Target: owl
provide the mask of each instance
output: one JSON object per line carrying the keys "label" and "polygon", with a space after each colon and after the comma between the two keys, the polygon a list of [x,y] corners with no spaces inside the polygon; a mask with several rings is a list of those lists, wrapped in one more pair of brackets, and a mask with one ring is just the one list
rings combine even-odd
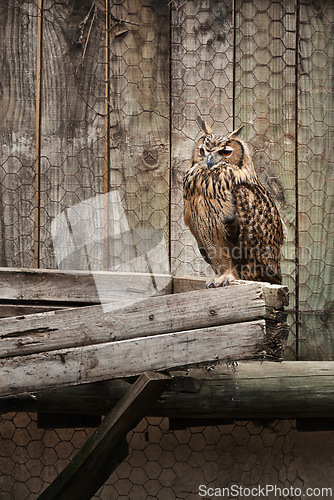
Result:
{"label": "owl", "polygon": [[218,287],[237,280],[252,280],[280,284],[281,280],[280,255],[285,233],[285,226],[269,193],[258,180],[247,145],[239,137],[242,126],[225,136],[213,134],[211,129],[202,119],[198,118],[203,134],[195,146],[190,164],[186,171],[183,184],[184,206],[184,220],[196,240],[201,254],[217,275],[207,286]]}

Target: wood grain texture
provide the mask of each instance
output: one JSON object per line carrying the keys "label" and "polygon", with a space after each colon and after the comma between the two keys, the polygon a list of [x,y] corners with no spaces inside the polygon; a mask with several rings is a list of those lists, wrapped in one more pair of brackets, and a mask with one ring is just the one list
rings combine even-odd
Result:
{"label": "wood grain texture", "polygon": [[[105,5],[103,1],[94,2],[94,8],[90,0],[79,2],[56,2],[44,0],[43,18],[42,58],[42,100],[40,138],[41,159],[40,168],[40,268],[53,268],[57,266],[57,256],[53,247],[51,222],[62,213],[65,220],[59,219],[56,234],[59,240],[63,239],[65,259],[59,264],[61,268],[78,269],[102,269],[103,251],[100,245],[95,245],[95,259],[87,262],[87,246],[94,246],[94,239],[85,240],[85,223],[92,224],[91,218],[85,222],[83,213],[78,221],[73,212],[67,213],[68,208],[103,193],[105,124],[104,120],[105,76],[104,70],[105,60]],[[70,234],[74,234],[74,251],[66,248]],[[84,243],[81,247],[80,240],[84,238]]]}
{"label": "wood grain texture", "polygon": [[[220,325],[237,324],[247,322],[264,318],[274,318],[280,320],[272,306],[266,307],[261,285],[242,285],[238,290],[235,286],[232,290],[222,289],[215,289],[195,291],[167,296],[155,297],[125,308],[105,313],[101,305],[55,311],[15,318],[7,318],[0,320],[1,333],[0,337],[1,357],[13,356],[101,343],[181,331]],[[274,306],[280,301],[277,291]]]}
{"label": "wood grain texture", "polygon": [[172,293],[172,277],[168,275],[136,273],[126,273],[75,271],[65,270],[67,271],[40,269],[20,269],[0,268],[0,300],[26,302],[31,305],[36,302],[40,305],[46,305],[46,303],[76,305],[116,302],[120,308],[125,305],[128,298],[143,299],[151,295]]}
{"label": "wood grain texture", "polygon": [[[109,270],[147,272],[151,268],[156,272],[168,272],[169,268],[169,142],[169,24],[169,9],[167,3],[154,0],[147,2],[141,0],[127,1],[112,4],[110,12],[114,18],[111,22],[110,47],[110,88],[110,188],[118,191],[129,227],[129,232],[110,242]],[[151,262],[135,258],[148,252],[158,241],[162,241],[160,256],[154,255]],[[115,25],[117,19],[124,21]]]}
{"label": "wood grain texture", "polygon": [[[263,418],[332,417],[334,406],[333,391],[334,363],[324,361],[320,363],[309,361],[275,363],[250,361],[241,363],[233,370],[227,365],[216,366],[213,370],[208,371],[204,369],[176,370],[172,372],[173,381],[170,387],[150,410],[147,415],[154,416],[192,418],[227,418],[236,419]],[[35,411],[74,413],[107,414],[132,385],[127,380],[111,380],[95,383],[44,391],[3,399],[0,403],[0,412],[19,411]]]}
{"label": "wood grain texture", "polygon": [[174,367],[207,362],[230,361],[262,357],[266,346],[265,325],[265,319],[237,324],[217,326],[139,338],[74,348],[64,349],[17,357],[0,359],[0,395],[5,396],[60,386],[73,385],[113,378],[126,377],[139,374],[149,370],[166,370]]}
{"label": "wood grain texture", "polygon": [[299,152],[298,184],[299,206],[299,252],[300,288],[299,297],[301,330],[300,339],[300,359],[306,360],[315,359],[334,360],[333,319],[333,287],[334,277],[333,254],[333,191],[331,181],[333,174],[333,155],[334,123],[332,111],[334,104],[332,76],[334,65],[333,40],[329,34],[334,22],[334,9],[332,4],[322,0],[317,4],[301,1],[300,6],[300,29],[299,94],[298,98],[299,118],[298,140]]}
{"label": "wood grain texture", "polygon": [[201,275],[212,276],[212,271],[199,254],[195,240],[185,226],[183,218],[183,175],[190,161],[195,139],[199,136],[200,131],[196,119],[199,114],[215,127],[218,134],[233,130],[233,66],[232,19],[232,3],[228,1],[212,2],[204,7],[195,0],[187,0],[180,9],[172,9],[171,52],[171,129],[172,133],[171,168],[171,248],[172,272],[181,275]]}
{"label": "wood grain texture", "polygon": [[35,102],[36,76],[36,56],[37,8],[34,1],[27,1],[20,9],[14,0],[0,3],[1,46],[0,55],[1,78],[0,93],[0,249],[0,266],[22,266],[33,267],[34,249],[35,158],[35,134],[36,106]]}
{"label": "wood grain texture", "polygon": [[235,116],[235,128],[241,124],[245,125],[241,136],[250,146],[255,168],[260,179],[272,195],[287,228],[287,237],[282,250],[282,265],[283,283],[289,287],[291,313],[289,317],[290,329],[289,346],[285,355],[290,359],[295,359],[296,314],[295,307],[295,289],[296,285],[295,264],[296,220],[295,151],[296,146],[295,137],[296,116],[295,103],[296,88],[295,75],[295,1],[289,0],[283,4],[271,2],[270,7],[265,9],[261,0],[250,2],[235,1],[235,8],[235,94],[234,98]]}

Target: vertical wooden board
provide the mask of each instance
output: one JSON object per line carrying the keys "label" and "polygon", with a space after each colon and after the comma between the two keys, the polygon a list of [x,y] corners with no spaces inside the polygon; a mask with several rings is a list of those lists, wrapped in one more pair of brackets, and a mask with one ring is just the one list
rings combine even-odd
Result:
{"label": "vertical wooden board", "polygon": [[43,24],[41,134],[40,216],[41,220],[40,237],[40,267],[53,268],[57,266],[57,257],[52,240],[52,232],[57,236],[57,251],[64,258],[59,267],[77,269],[102,269],[103,256],[100,247],[96,248],[94,261],[86,256],[93,253],[87,248],[94,245],[94,206],[91,210],[95,197],[103,193],[105,130],[105,46],[106,42],[105,1],[62,2],[44,1]]}
{"label": "vertical wooden board", "polygon": [[199,114],[211,125],[217,133],[225,133],[232,130],[233,122],[233,46],[232,23],[232,0],[209,0],[201,2],[194,0],[188,0],[178,6],[172,1],[171,62],[171,136],[172,141],[171,160],[171,252],[172,272],[182,275],[201,275],[212,276],[213,272],[200,255],[195,240],[183,223],[183,176],[190,160],[195,139],[201,135],[196,119]]}
{"label": "vertical wooden board", "polygon": [[124,213],[127,230],[120,234],[118,238],[110,238],[108,268],[113,271],[169,272],[169,165],[170,161],[169,134],[169,13],[168,3],[157,0],[125,0],[124,2],[112,3],[110,9],[111,19],[109,59],[110,59],[110,190],[115,190],[120,201],[120,211]]}
{"label": "vertical wooden board", "polygon": [[0,115],[0,257],[0,266],[19,267],[32,267],[34,260],[34,213],[35,191],[35,119],[36,109],[35,105],[36,71],[37,9],[34,1],[27,1],[19,8],[17,2],[13,0],[0,3],[0,19],[1,39],[0,62],[1,72],[0,95],[1,102]]}
{"label": "vertical wooden board", "polygon": [[298,100],[299,114],[298,148],[299,154],[298,182],[299,204],[299,227],[300,301],[300,320],[301,326],[300,359],[334,359],[333,322],[333,286],[334,278],[333,255],[333,188],[331,182],[333,175],[333,156],[334,128],[333,111],[334,43],[331,31],[334,20],[334,4],[323,0],[316,3],[302,0],[300,6],[300,42],[299,85],[300,91]]}
{"label": "vertical wooden board", "polygon": [[282,265],[283,283],[289,287],[291,313],[288,321],[291,326],[288,346],[286,350],[286,359],[295,359],[296,313],[295,289],[296,285],[295,254],[296,227],[295,152],[295,38],[295,4],[293,0],[283,2],[264,2],[260,0],[245,2],[239,0],[235,1],[235,126],[245,124],[241,137],[250,145],[255,167],[261,181],[273,196],[287,228],[287,237],[282,250]]}

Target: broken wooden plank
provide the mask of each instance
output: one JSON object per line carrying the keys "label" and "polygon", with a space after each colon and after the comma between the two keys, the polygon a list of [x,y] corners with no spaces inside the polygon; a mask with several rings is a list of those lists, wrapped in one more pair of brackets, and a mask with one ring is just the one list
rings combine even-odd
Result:
{"label": "broken wooden plank", "polygon": [[33,391],[59,386],[73,385],[106,379],[136,375],[148,370],[162,370],[204,362],[227,361],[244,359],[261,358],[265,357],[266,341],[265,319],[238,324],[224,325],[185,331],[118,341],[81,347],[58,350],[29,355],[0,359],[0,395],[2,396]]}
{"label": "broken wooden plank", "polygon": [[97,304],[110,297],[110,291],[114,291],[117,296],[120,292],[139,295],[144,297],[150,287],[152,288],[152,294],[154,294],[154,287],[152,283],[152,279],[159,283],[159,290],[163,293],[172,293],[172,279],[170,275],[164,274],[136,273],[97,271],[92,272],[86,271],[68,271],[37,269],[0,268],[0,300],[13,301],[38,301],[39,305],[44,302],[80,304]]}
{"label": "broken wooden plank", "polygon": [[[172,372],[173,380],[169,388],[151,408],[146,415],[151,416],[193,418],[227,418],[234,419],[265,418],[330,417],[334,411],[334,362],[316,362],[309,361],[301,362],[289,361],[278,363],[252,361],[242,362],[234,369],[225,365],[217,365],[208,370],[204,368],[198,369],[176,370]],[[122,396],[127,392],[131,385],[126,379],[111,380],[20,395],[0,400],[0,412],[5,413],[13,411],[28,412],[76,413],[104,415],[108,413]]]}
{"label": "broken wooden plank", "polygon": [[112,410],[104,419],[100,425],[67,466],[46,490],[40,495],[39,500],[72,500],[76,498],[83,500],[89,500],[104,483],[116,467],[127,455],[127,450],[122,443],[126,442],[126,434],[143,418],[150,407],[165,389],[170,380],[168,376],[151,372],[141,375]]}
{"label": "broken wooden plank", "polygon": [[[190,330],[212,326],[251,321],[263,318],[274,319],[283,324],[285,320],[281,311],[277,311],[273,306],[283,307],[281,295],[285,293],[284,287],[266,286],[256,282],[237,286],[214,289],[205,289],[184,293],[153,297],[148,300],[115,311],[104,312],[102,305],[62,310],[16,318],[0,319],[0,357],[15,356],[71,347],[75,347],[131,338]],[[267,307],[264,296],[270,305]]]}

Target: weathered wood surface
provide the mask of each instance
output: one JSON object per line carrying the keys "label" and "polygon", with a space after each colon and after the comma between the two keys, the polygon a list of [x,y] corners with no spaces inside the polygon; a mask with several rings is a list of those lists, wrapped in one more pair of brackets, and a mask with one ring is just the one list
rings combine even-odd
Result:
{"label": "weathered wood surface", "polygon": [[205,362],[224,361],[256,358],[263,358],[267,344],[265,324],[265,319],[255,321],[190,330],[99,344],[75,348],[62,349],[23,356],[18,356],[0,359],[0,396],[39,390],[51,387],[72,385],[101,380],[136,375],[148,370],[164,370],[179,366],[183,366]]}
{"label": "weathered wood surface", "polygon": [[273,2],[264,10],[262,0],[247,2],[235,0],[235,92],[234,96],[235,126],[244,125],[241,137],[249,144],[258,176],[274,198],[287,229],[287,237],[282,249],[282,265],[283,281],[289,288],[291,297],[289,321],[291,325],[286,355],[295,360],[296,350],[296,324],[297,316],[295,310],[296,269],[295,255],[297,215],[296,208],[296,144],[295,140],[296,118],[296,93],[295,68],[296,48],[295,1]]}
{"label": "weathered wood surface", "polygon": [[333,26],[334,18],[333,3],[322,0],[316,3],[302,0],[300,6],[298,105],[299,112],[298,143],[299,167],[297,171],[299,200],[299,300],[300,316],[299,359],[306,360],[314,359],[325,360],[334,359],[334,346],[333,331],[334,327],[333,306],[334,293],[333,239],[334,214],[333,205],[333,155],[334,121],[332,110],[334,106],[333,82],[332,78],[334,61],[333,37],[328,35]]}
{"label": "weathered wood surface", "polygon": [[36,157],[35,144],[36,100],[36,62],[37,2],[27,2],[19,6],[15,0],[9,0],[0,4],[1,48],[0,55],[1,77],[0,142],[0,266],[34,266],[34,242],[35,164]]}
{"label": "weathered wood surface", "polygon": [[[83,271],[35,269],[0,268],[0,301],[16,301],[27,302],[28,306],[35,300],[41,306],[44,302],[77,304],[98,304],[104,296],[108,296],[107,291],[111,286],[120,291],[132,291],[136,293],[147,293],[148,283],[155,281],[161,283],[160,293],[165,294],[204,290],[207,279],[202,277],[182,276],[172,276],[168,274],[96,271]],[[280,310],[288,304],[288,291],[286,287],[261,283],[262,290],[267,304]],[[255,285],[260,283],[239,280],[238,284]],[[100,294],[97,290],[97,282],[99,289]],[[270,300],[270,296],[275,297]]]}
{"label": "weathered wood surface", "polygon": [[173,273],[190,275],[201,272],[210,278],[212,271],[200,255],[195,240],[185,226],[183,218],[183,176],[190,160],[195,139],[201,135],[196,119],[199,114],[213,124],[216,132],[222,134],[233,129],[233,38],[231,1],[222,0],[214,4],[206,4],[205,8],[196,0],[188,0],[178,10],[171,2],[171,139],[172,143],[171,154],[171,268]]}
{"label": "weathered wood surface", "polygon": [[[53,219],[66,209],[82,201],[103,193],[104,185],[104,152],[105,130],[104,126],[105,70],[105,1],[97,0],[92,8],[91,0],[84,0],[78,4],[74,2],[62,3],[44,0],[43,5],[42,64],[42,98],[40,136],[40,208],[39,267],[52,268],[58,266],[53,250],[51,224]],[[76,252],[70,255],[59,265],[64,268],[89,269],[102,269],[102,256],[98,247],[94,262],[87,262],[85,248],[76,247]]]}
{"label": "weathered wood surface", "polygon": [[95,304],[109,300],[122,303],[121,293],[124,301],[130,295],[144,298],[148,292],[156,293],[152,283],[158,283],[160,293],[172,293],[172,279],[170,275],[163,274],[107,272],[73,271],[69,270],[65,271],[41,269],[22,269],[0,268],[0,301],[18,301],[30,303],[37,302],[41,305],[46,302],[56,303],[83,304]]}
{"label": "weathered wood surface", "polygon": [[89,500],[105,482],[116,467],[127,454],[122,443],[126,442],[126,435],[146,414],[150,407],[161,394],[170,380],[169,376],[150,372],[142,374],[129,389],[113,410],[105,417],[100,425],[58,477],[52,482],[40,496],[38,500],[71,500],[76,499]]}
{"label": "weathered wood surface", "polygon": [[101,305],[53,311],[39,314],[0,319],[0,357],[14,356],[101,343],[196,329],[220,325],[236,324],[246,322],[257,320],[263,318],[270,319],[286,326],[285,314],[282,310],[287,298],[285,288],[274,285],[267,285],[254,282],[218,289],[206,289],[151,298],[125,308],[105,313]]}
{"label": "weathered wood surface", "polygon": [[[134,271],[143,272],[147,263],[134,257],[150,248],[153,238],[149,235],[153,231],[165,239],[165,247],[164,256],[151,264],[168,270],[169,262],[168,254],[169,224],[169,165],[170,133],[169,116],[170,112],[169,35],[169,10],[168,3],[155,0],[150,1],[149,6],[144,0],[137,0],[135,4],[130,0],[115,2],[110,9],[112,16],[108,50],[110,69],[109,89],[110,155],[110,189],[117,189],[128,223],[132,237],[138,235],[138,228],[147,236],[140,235],[138,245],[133,246],[124,234],[110,242],[109,257],[110,270]],[[117,20],[125,20],[120,24],[116,25]]]}
{"label": "weathered wood surface", "polygon": [[33,305],[9,303],[3,304],[0,303],[0,318],[5,318],[18,316],[22,316],[39,313],[44,312],[48,312],[54,310],[67,308],[66,306],[62,306],[58,305],[54,306],[48,305]]}
{"label": "weathered wood surface", "polygon": [[[172,373],[173,381],[170,387],[152,407],[146,415],[153,416],[201,418],[202,417],[241,419],[256,418],[270,418],[329,417],[333,415],[334,407],[334,362],[288,362],[277,363],[249,361],[241,362],[234,370],[230,366],[218,365],[211,370],[201,369],[176,370]],[[5,398],[0,401],[0,409],[2,413],[17,411],[102,414],[107,414],[127,391],[131,385],[128,380],[118,379],[26,394]]]}

